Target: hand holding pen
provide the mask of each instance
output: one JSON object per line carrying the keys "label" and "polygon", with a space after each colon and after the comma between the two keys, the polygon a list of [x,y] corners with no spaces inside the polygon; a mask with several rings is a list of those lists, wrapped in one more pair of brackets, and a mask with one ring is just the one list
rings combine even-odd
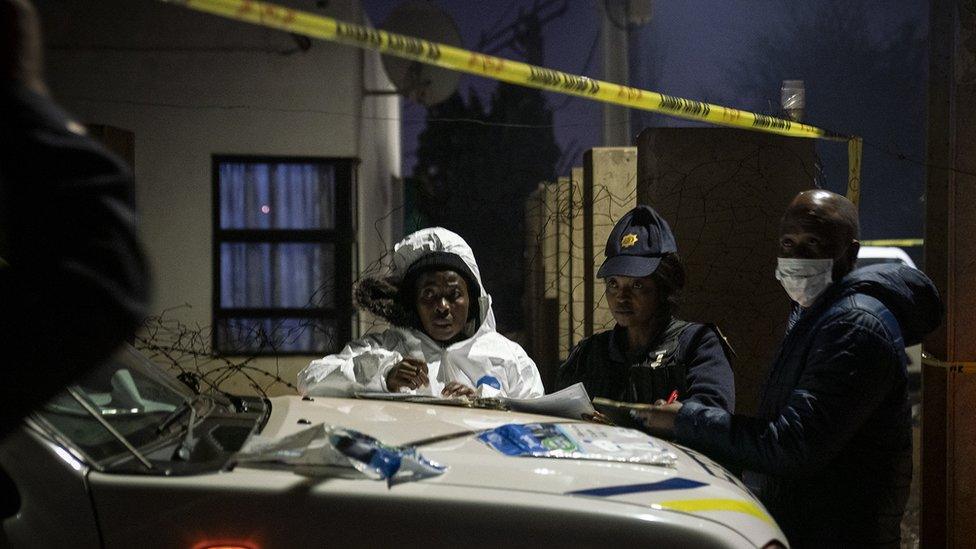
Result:
{"label": "hand holding pen", "polygon": [[674,389],[670,394],[667,400],[661,399],[655,401],[653,409],[647,410],[634,410],[629,414],[650,433],[658,436],[671,438],[673,435],[675,417],[683,405],[677,399],[680,393]]}

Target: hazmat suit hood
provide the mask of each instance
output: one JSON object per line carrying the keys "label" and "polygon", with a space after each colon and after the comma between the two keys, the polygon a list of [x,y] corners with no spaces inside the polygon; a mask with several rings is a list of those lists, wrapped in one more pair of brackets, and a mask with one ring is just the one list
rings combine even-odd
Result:
{"label": "hazmat suit hood", "polygon": [[[411,234],[395,245],[392,261],[390,280],[399,287],[401,292],[406,292],[403,282],[411,271],[411,267],[436,253],[451,254],[459,258],[467,268],[478,288],[476,308],[477,316],[472,323],[465,327],[465,335],[470,338],[478,333],[496,330],[496,322],[491,306],[491,298],[482,281],[479,269],[470,246],[457,234],[444,228],[436,227],[421,230]],[[411,307],[411,303],[403,303],[402,307]],[[388,318],[395,324],[400,323]]]}

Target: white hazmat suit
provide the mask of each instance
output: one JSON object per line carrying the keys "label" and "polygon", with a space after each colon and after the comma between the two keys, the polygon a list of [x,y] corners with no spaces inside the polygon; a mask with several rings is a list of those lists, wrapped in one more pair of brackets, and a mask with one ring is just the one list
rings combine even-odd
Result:
{"label": "white hazmat suit", "polygon": [[298,376],[299,392],[304,395],[319,396],[349,396],[358,391],[376,391],[387,392],[386,377],[390,370],[405,357],[423,360],[427,365],[430,384],[411,392],[424,395],[439,395],[445,384],[454,381],[476,388],[480,396],[499,396],[521,398],[542,396],[544,391],[537,367],[520,346],[497,332],[490,297],[484,287],[471,248],[459,235],[442,228],[431,228],[417,231],[395,245],[391,277],[398,284],[410,266],[421,257],[434,252],[446,252],[459,256],[471,271],[481,289],[479,304],[480,322],[465,329],[475,332],[470,337],[444,347],[420,330],[410,327],[394,326],[381,333],[367,336],[349,343],[339,353],[312,361]]}

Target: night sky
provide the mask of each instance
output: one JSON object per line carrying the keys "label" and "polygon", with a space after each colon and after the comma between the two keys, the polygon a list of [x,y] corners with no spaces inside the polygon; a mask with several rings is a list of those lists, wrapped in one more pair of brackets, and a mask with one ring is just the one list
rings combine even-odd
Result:
{"label": "night sky", "polygon": [[[849,2],[825,0],[807,4],[753,0],[722,2],[684,0],[680,2],[655,2],[651,23],[639,29],[631,52],[631,86],[776,115],[781,80],[802,79],[806,81],[807,123],[864,137],[862,216],[862,238],[916,238],[922,236],[924,201],[924,157],[928,10],[927,3],[908,0]],[[545,26],[545,66],[602,79],[599,32],[601,14],[597,0],[569,0],[566,14]],[[557,108],[554,118],[556,137],[563,150],[578,150],[573,165],[581,165],[580,152],[601,144],[602,104],[548,93],[549,104]],[[533,0],[494,0],[488,1],[434,0],[435,4],[455,19],[465,48],[474,49],[483,30],[514,20],[520,7],[530,9]],[[843,193],[846,185],[847,153],[845,144],[823,142],[817,147],[823,163],[825,188]],[[424,127],[425,108],[404,100],[403,118],[404,174],[409,175],[415,162],[416,137]],[[695,123],[646,113],[633,115],[633,135],[646,126],[687,126]],[[367,13],[379,27],[398,3],[390,0],[363,0]],[[496,83],[464,74],[461,81],[462,95],[471,89],[487,98]],[[513,52],[502,52],[498,56],[517,57]]]}

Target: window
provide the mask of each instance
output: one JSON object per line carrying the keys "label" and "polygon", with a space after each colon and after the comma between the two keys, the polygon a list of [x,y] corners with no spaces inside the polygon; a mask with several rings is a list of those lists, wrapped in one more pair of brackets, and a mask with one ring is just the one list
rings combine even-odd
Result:
{"label": "window", "polygon": [[299,158],[270,158],[215,156],[213,160],[214,199],[214,256],[213,337],[214,349],[221,354],[273,355],[290,354],[325,354],[336,351],[350,338],[352,309],[348,293],[351,283],[351,239],[352,227],[350,197],[353,186],[353,161],[349,159]]}

